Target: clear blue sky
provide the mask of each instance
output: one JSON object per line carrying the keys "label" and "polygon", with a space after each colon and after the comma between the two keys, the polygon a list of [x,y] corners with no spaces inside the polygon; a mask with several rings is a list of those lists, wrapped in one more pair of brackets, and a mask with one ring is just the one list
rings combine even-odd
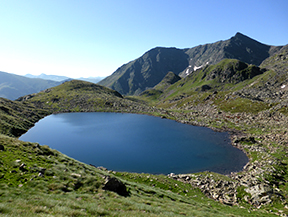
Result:
{"label": "clear blue sky", "polygon": [[263,43],[271,45],[283,45],[288,44],[288,0],[282,0],[194,0],[148,0],[142,1],[126,0],[0,0],[0,71],[24,75],[28,73],[37,75],[43,73],[48,74],[63,75],[71,77],[107,76],[111,74],[121,65],[137,58],[152,48],[158,46],[188,48],[202,44],[225,40],[240,32]]}

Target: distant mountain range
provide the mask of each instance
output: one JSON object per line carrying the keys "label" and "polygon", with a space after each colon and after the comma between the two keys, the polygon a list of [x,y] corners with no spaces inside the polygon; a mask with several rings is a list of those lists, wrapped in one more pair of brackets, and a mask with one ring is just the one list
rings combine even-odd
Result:
{"label": "distant mountain range", "polygon": [[[287,46],[276,46],[266,45],[259,42],[240,33],[236,33],[236,35],[227,40],[217,42],[184,49],[159,47],[154,48],[148,51],[138,58],[120,67],[111,75],[105,78],[101,77],[78,78],[78,80],[87,81],[105,86],[117,91],[123,95],[140,95],[145,91],[153,89],[154,93],[148,91],[143,94],[152,94],[155,98],[155,93],[160,93],[167,87],[180,79],[191,75],[197,71],[219,63],[225,59],[235,59],[239,61],[232,70],[241,71],[245,64],[245,68],[253,75],[263,73],[264,68],[272,69],[277,72],[277,70],[282,72],[286,70],[287,66],[282,64],[281,67],[274,57],[276,55],[278,59],[284,58],[286,54]],[[74,79],[64,76],[42,74],[37,76],[29,74],[22,76],[1,72],[0,75],[0,97],[14,100],[21,96],[37,92],[60,84],[60,83]],[[205,79],[221,76],[226,79],[223,72],[214,72]],[[233,76],[232,81],[244,79],[239,74],[235,75],[231,72],[223,71]],[[248,67],[249,63],[256,66],[261,66],[261,69],[255,68]],[[245,79],[252,76],[243,71]]]}
{"label": "distant mountain range", "polygon": [[65,76],[51,75],[47,75],[43,73],[39,75],[37,75],[27,74],[23,76],[30,78],[38,78],[43,79],[56,81],[60,81],[71,80],[71,78]]}
{"label": "distant mountain range", "polygon": [[154,48],[148,51],[142,56],[135,60],[121,66],[111,75],[99,82],[99,84],[113,89],[125,95],[138,95],[142,92],[157,85],[166,75],[168,72],[172,72],[178,76],[185,77],[207,65],[211,65],[219,63],[222,59],[236,59],[240,61],[258,66],[266,59],[278,52],[284,46],[272,46],[263,44],[240,33],[237,33],[236,35],[227,40],[198,46],[188,49],[169,48],[159,47]]}
{"label": "distant mountain range", "polygon": [[[0,71],[0,97],[6,98],[12,100],[14,100],[22,96],[34,93],[38,93],[38,92],[58,85],[64,82],[69,81],[74,79],[65,76],[51,75],[42,74],[38,75],[34,75],[28,74],[24,76],[17,75]],[[96,77],[82,78],[82,77],[76,80],[81,80],[90,82],[95,83],[99,82],[104,77]]]}
{"label": "distant mountain range", "polygon": [[[48,80],[59,81],[63,81],[61,82],[66,81],[73,80],[72,78],[64,76],[52,75],[47,75],[43,73],[39,75],[26,74],[25,77],[34,78],[39,78]],[[101,77],[97,76],[99,77],[90,77],[86,78],[80,77],[82,78],[78,78],[75,80],[81,80],[90,82],[95,83],[97,83],[106,77]]]}
{"label": "distant mountain range", "polygon": [[17,75],[0,71],[0,97],[6,98],[12,100],[14,100],[21,96],[22,96],[33,93],[37,93],[48,88],[56,86],[62,83],[63,82],[48,80],[37,78],[28,78],[24,76]]}

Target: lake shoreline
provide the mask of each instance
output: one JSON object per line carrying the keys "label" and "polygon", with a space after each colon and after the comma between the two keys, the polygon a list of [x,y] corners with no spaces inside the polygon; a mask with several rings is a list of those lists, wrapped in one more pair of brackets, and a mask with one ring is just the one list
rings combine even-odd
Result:
{"label": "lake shoreline", "polygon": [[[182,173],[190,167],[191,173],[209,170],[224,174],[230,173],[228,171],[234,172],[240,170],[238,164],[241,163],[241,169],[244,160],[246,162],[247,157],[243,152],[243,158],[238,161],[231,164],[231,161],[223,163],[234,154],[233,159],[240,154],[233,149],[229,140],[228,135],[223,134],[211,134],[209,130],[214,133],[211,129],[204,127],[190,128],[189,125],[182,125],[178,121],[174,122],[170,120],[163,120],[158,117],[152,116],[138,116],[138,114],[124,114],[119,117],[118,113],[97,112],[95,113],[72,113],[54,114],[55,116],[48,116],[37,123],[35,127],[30,129],[27,133],[20,137],[19,139],[32,142],[38,142],[41,144],[47,144],[52,148],[57,150],[80,161],[92,164],[101,165],[116,171],[142,172],[154,174],[167,174],[173,172],[178,174]],[[127,163],[131,166],[121,168],[121,165],[118,161],[116,167],[111,164],[114,160],[118,158],[114,153],[114,143],[124,148],[131,146],[126,158],[125,156],[126,151],[118,150],[122,158],[127,160],[131,158],[136,160],[140,163]],[[107,146],[110,160],[108,164],[106,157],[98,154],[99,150],[91,151],[98,155],[92,157],[97,160],[95,162],[87,159],[92,158],[89,149],[92,148],[91,142],[98,144],[96,148],[101,150]],[[87,152],[83,150],[73,151],[77,146],[72,146],[74,143],[77,144],[81,141],[85,141],[85,145],[88,148]],[[77,131],[69,133],[70,126],[65,123],[73,123],[73,130],[76,130],[75,126],[79,126],[81,130],[81,137],[76,137]],[[91,137],[92,134],[86,135],[92,128],[94,132],[98,132],[101,128],[101,135],[97,134],[97,138]],[[136,169],[137,167],[142,168],[140,160],[146,162],[145,167],[151,169]],[[219,145],[209,148],[205,146],[211,143],[219,143]],[[124,144],[118,144],[122,139],[127,140],[127,137],[129,142]],[[214,152],[214,148],[217,154],[207,155],[210,151]],[[61,133],[61,139],[67,139],[62,142],[57,135]],[[120,137],[129,132],[129,136],[124,138]],[[101,147],[102,142],[97,142],[99,139],[104,142],[105,146]],[[171,136],[176,133],[182,136],[178,137]],[[185,148],[185,151],[180,148],[176,148],[180,145]],[[106,127],[110,135],[106,137]],[[169,129],[173,129],[173,133],[169,133]],[[156,150],[151,149],[155,144]],[[137,142],[137,149],[133,150]],[[222,157],[222,148],[225,153]],[[61,132],[61,129],[65,129],[65,132]],[[127,169],[132,166],[135,169]],[[138,137],[143,134],[144,138]],[[93,129],[96,123],[97,128]],[[125,129],[123,133],[121,127]],[[164,145],[164,149],[159,148]],[[172,151],[175,147],[177,151]],[[161,150],[166,150],[163,154]],[[158,165],[156,169],[153,165]],[[58,119],[62,121],[57,123]],[[197,155],[202,156],[200,159]],[[189,133],[185,132],[189,129]],[[80,139],[79,142],[74,142]],[[169,151],[169,156],[166,152]],[[239,169],[234,170],[234,167]],[[74,123],[71,121],[78,121]],[[208,133],[210,135],[203,135]],[[188,158],[190,163],[187,162]],[[152,135],[156,133],[158,135]],[[90,142],[90,136],[92,140]],[[35,131],[38,133],[33,133]],[[129,140],[133,138],[134,140]]]}

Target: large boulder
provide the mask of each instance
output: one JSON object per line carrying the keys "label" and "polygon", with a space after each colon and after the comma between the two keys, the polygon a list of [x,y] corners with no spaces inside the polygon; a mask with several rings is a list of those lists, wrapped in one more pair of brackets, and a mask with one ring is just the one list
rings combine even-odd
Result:
{"label": "large boulder", "polygon": [[122,196],[128,196],[128,193],[126,187],[124,183],[118,179],[114,177],[110,177],[108,176],[105,181],[105,185],[103,189],[115,192]]}
{"label": "large boulder", "polygon": [[201,91],[211,90],[210,89],[212,88],[208,85],[204,85],[202,86],[201,87]]}

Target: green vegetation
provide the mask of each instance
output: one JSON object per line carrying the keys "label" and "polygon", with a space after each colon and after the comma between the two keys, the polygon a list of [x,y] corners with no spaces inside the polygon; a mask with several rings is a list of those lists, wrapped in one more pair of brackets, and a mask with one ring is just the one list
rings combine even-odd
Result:
{"label": "green vegetation", "polygon": [[[184,78],[173,80],[176,76],[170,73],[155,87],[145,91],[139,96],[126,97],[111,89],[87,82],[74,80],[32,95],[25,96],[16,101],[0,98],[0,214],[6,216],[205,216],[271,216],[288,214],[288,175],[287,124],[288,120],[287,103],[288,93],[283,86],[288,80],[287,75],[280,73],[266,65],[267,70],[235,60],[225,59],[216,65],[208,65]],[[19,141],[18,137],[29,129],[40,119],[52,113],[67,112],[98,112],[96,111],[138,113],[154,115],[179,121],[183,123],[209,127],[216,130],[223,130],[231,132],[232,144],[246,152],[250,160],[243,171],[226,175],[204,172],[195,174],[175,175],[156,175],[109,171],[79,162],[55,150],[34,143]],[[127,192],[124,196],[106,188],[107,177],[113,177],[125,185]]]}
{"label": "green vegetation", "polygon": [[[162,175],[138,174],[106,171],[81,163],[45,146],[41,146],[35,143],[23,142],[17,139],[2,135],[0,141],[6,150],[0,152],[1,157],[0,168],[0,214],[7,216],[41,216],[45,215],[64,216],[160,216],[179,216],[183,215],[190,216],[254,216],[263,213],[226,206],[207,198],[199,189],[192,188],[190,184],[186,184],[172,179]],[[128,190],[129,196],[121,196],[114,192],[105,190],[103,188],[106,176],[116,176],[124,182]]]}

